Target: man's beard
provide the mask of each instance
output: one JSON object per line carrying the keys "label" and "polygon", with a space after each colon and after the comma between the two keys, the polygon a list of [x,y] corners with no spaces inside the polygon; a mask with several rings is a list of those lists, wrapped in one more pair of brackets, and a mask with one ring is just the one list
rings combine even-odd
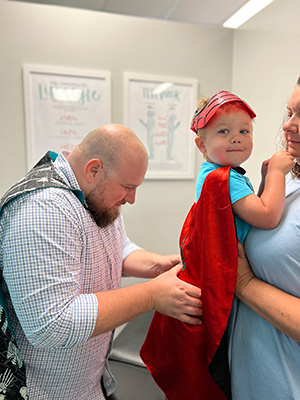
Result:
{"label": "man's beard", "polygon": [[102,228],[106,227],[114,222],[118,217],[120,213],[118,209],[110,209],[104,206],[104,193],[101,195],[96,194],[96,191],[92,191],[86,198],[87,208],[93,217],[97,225]]}

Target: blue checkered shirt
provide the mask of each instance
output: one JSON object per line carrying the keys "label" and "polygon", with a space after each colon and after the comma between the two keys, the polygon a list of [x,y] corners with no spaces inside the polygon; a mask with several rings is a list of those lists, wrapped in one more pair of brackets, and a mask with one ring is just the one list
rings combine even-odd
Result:
{"label": "blue checkered shirt", "polygon": [[[30,400],[94,400],[104,399],[100,383],[102,376],[109,395],[115,388],[115,383],[107,368],[107,358],[111,345],[112,331],[90,339],[96,323],[98,306],[96,296],[92,293],[119,288],[122,274],[122,262],[131,252],[139,248],[127,239],[121,216],[109,227],[100,229],[78,199],[71,191],[58,188],[46,188],[17,197],[5,206],[0,218],[0,264],[3,270],[3,276],[10,296],[8,300],[9,312],[17,339],[26,367],[28,392]],[[61,153],[54,162],[55,170],[70,188],[81,189],[66,158]]]}

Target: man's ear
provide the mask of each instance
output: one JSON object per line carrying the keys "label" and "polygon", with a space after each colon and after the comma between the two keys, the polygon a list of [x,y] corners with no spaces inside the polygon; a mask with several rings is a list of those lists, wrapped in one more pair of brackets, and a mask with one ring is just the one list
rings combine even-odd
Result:
{"label": "man's ear", "polygon": [[199,150],[204,154],[206,153],[206,150],[205,145],[203,140],[204,139],[198,136],[195,138],[195,142]]}
{"label": "man's ear", "polygon": [[85,178],[88,183],[92,183],[95,179],[99,177],[99,174],[103,174],[103,164],[101,160],[99,159],[92,159],[88,161],[85,166],[84,171]]}

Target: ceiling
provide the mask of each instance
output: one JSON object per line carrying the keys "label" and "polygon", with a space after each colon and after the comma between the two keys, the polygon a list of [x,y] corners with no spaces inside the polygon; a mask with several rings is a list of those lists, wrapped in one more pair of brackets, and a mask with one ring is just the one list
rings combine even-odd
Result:
{"label": "ceiling", "polygon": [[148,18],[197,24],[201,25],[221,27],[223,22],[225,21],[249,0],[60,0],[62,1],[54,0],[8,0],[43,4],[70,7],[127,15]]}

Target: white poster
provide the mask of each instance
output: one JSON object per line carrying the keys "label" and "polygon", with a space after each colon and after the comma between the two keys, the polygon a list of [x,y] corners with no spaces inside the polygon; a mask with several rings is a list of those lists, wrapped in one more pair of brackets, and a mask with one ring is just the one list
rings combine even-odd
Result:
{"label": "white poster", "polygon": [[125,124],[137,134],[147,148],[149,159],[149,165],[146,178],[157,179],[186,179],[194,177],[194,155],[195,145],[194,141],[195,135],[190,129],[191,120],[197,105],[197,80],[187,79],[151,76],[136,74],[124,73],[125,91]]}
{"label": "white poster", "polygon": [[31,168],[49,149],[55,152],[70,151],[92,130],[111,121],[110,73],[99,71],[83,71],[27,65],[23,65],[26,120],[27,156],[28,168]]}

